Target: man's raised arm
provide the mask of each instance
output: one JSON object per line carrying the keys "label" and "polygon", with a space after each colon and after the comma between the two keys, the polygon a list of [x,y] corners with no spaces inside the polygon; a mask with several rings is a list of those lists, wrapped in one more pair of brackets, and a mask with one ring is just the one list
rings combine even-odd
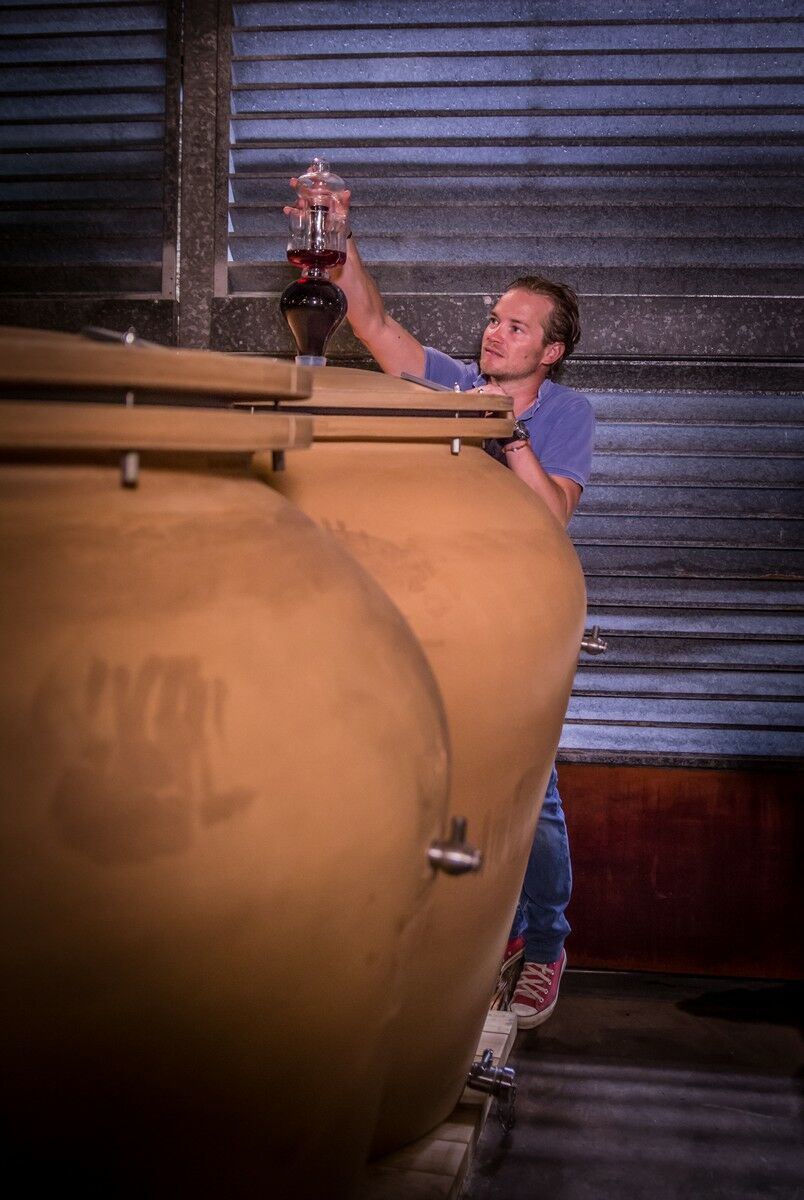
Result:
{"label": "man's raised arm", "polygon": [[425,368],[425,350],[417,339],[387,313],[381,294],[362,261],[354,237],[347,239],[347,256],[345,264],[339,269],[331,272],[332,279],[345,293],[348,303],[347,318],[355,335],[367,348],[386,374],[400,375],[404,372],[422,376]]}

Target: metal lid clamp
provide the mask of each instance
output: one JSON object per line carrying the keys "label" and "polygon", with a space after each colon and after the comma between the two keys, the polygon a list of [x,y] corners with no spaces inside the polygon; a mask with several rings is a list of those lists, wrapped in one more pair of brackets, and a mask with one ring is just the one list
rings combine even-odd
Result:
{"label": "metal lid clamp", "polygon": [[[82,329],[82,334],[92,340],[117,343],[128,347],[147,344],[138,340],[134,326],[123,332],[119,332],[95,326],[87,326]],[[132,489],[137,487],[139,480],[140,458],[139,452],[130,449],[122,454],[120,460],[120,482],[122,487]],[[133,407],[135,402],[135,392],[129,389],[125,394],[124,402],[126,407]]]}

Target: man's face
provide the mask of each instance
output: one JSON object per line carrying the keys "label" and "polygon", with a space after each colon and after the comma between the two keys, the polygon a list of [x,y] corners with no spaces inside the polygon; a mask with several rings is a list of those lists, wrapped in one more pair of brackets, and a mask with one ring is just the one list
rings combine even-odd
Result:
{"label": "man's face", "polygon": [[560,343],[547,343],[544,334],[544,326],[553,310],[553,302],[547,297],[535,294],[523,289],[514,289],[504,294],[492,309],[482,340],[479,366],[481,373],[500,382],[524,379],[537,374],[545,375],[550,366],[561,355],[554,350]]}

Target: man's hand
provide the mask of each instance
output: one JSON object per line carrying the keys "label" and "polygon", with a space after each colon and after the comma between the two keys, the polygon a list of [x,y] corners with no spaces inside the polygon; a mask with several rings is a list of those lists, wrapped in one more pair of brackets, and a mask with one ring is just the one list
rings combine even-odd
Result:
{"label": "man's hand", "polygon": [[[488,382],[480,387],[467,390],[463,395],[476,396],[501,395],[512,401],[510,402],[513,407],[513,400],[500,385],[490,382]],[[485,413],[486,416],[498,415],[499,410],[492,410]]]}
{"label": "man's hand", "polygon": [[[529,487],[543,499],[554,516],[566,527],[570,520],[582,494],[582,489],[576,482],[562,476],[547,474],[542,467],[529,439],[515,437],[500,446],[507,466]],[[505,390],[498,384],[489,382],[463,395],[506,395]]]}
{"label": "man's hand", "polygon": [[486,394],[508,396],[508,395],[503,387],[493,382],[487,382],[480,387],[469,390],[463,394],[470,395],[481,395]]}
{"label": "man's hand", "polygon": [[[333,215],[344,220],[348,224],[351,193],[347,188],[341,191],[327,191],[331,200],[329,206]],[[292,212],[296,211],[303,213],[310,205],[310,195],[302,195],[297,192],[296,204],[283,206],[283,214],[289,217]],[[296,189],[298,185],[298,177],[292,177],[289,182],[291,188]]]}

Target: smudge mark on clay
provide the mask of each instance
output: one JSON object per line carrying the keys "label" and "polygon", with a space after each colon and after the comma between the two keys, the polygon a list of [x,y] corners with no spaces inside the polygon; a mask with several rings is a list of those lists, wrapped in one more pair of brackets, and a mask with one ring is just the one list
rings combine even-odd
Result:
{"label": "smudge mark on clay", "polygon": [[136,669],[95,658],[80,672],[54,671],[39,687],[33,706],[34,723],[58,770],[49,811],[62,842],[99,864],[134,864],[189,850],[199,828],[235,818],[255,803],[257,791],[241,786],[217,787],[211,758],[225,738],[226,687],[220,679],[205,680],[196,658],[150,656]]}

